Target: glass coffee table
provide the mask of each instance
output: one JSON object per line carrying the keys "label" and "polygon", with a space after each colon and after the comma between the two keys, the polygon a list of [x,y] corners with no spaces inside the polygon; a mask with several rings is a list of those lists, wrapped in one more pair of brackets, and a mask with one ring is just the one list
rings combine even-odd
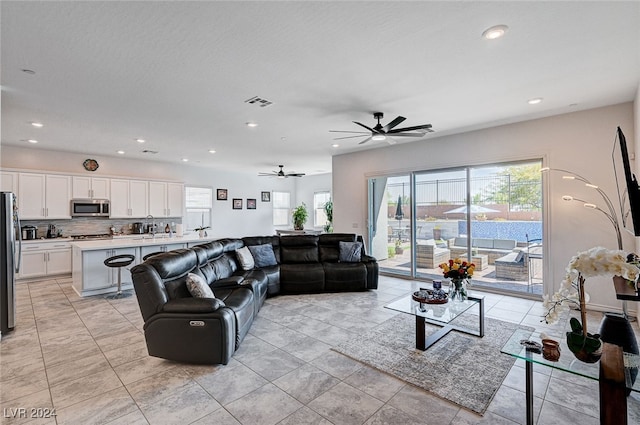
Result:
{"label": "glass coffee table", "polygon": [[[420,303],[414,300],[410,294],[385,306],[386,308],[408,314],[414,315],[416,320],[416,348],[424,351],[453,330],[454,330],[480,337],[484,337],[484,296],[475,297],[470,295],[466,301],[449,301],[444,304],[434,304]],[[467,311],[477,306],[478,308],[478,330],[469,329],[450,323],[455,319]],[[436,332],[426,337],[425,327],[425,323],[434,324],[443,327]]]}

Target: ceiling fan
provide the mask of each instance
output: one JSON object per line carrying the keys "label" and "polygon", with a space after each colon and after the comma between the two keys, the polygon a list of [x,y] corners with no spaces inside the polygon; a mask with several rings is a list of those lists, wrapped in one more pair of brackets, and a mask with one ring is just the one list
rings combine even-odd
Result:
{"label": "ceiling fan", "polygon": [[330,130],[330,132],[351,133],[356,133],[358,135],[335,138],[334,140],[362,137],[368,135],[365,140],[358,143],[363,144],[371,140],[378,141],[386,141],[390,144],[394,144],[397,142],[391,137],[422,137],[429,132],[433,132],[431,124],[427,124],[401,128],[394,128],[407,118],[400,116],[397,117],[386,125],[383,126],[380,121],[384,116],[382,112],[374,112],[374,117],[378,122],[374,127],[370,127],[359,122],[353,121],[356,124],[368,130],[367,132],[349,131],[342,131]]}
{"label": "ceiling fan", "polygon": [[274,171],[266,173],[260,173],[257,175],[262,176],[266,176],[282,178],[295,177],[301,177],[305,175],[305,173],[285,173],[283,170],[284,165],[279,165],[279,171]]}

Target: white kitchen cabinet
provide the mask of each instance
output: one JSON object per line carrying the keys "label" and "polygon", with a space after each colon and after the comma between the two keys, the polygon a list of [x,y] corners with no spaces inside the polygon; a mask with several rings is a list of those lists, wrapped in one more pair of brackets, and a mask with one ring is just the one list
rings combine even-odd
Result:
{"label": "white kitchen cabinet", "polygon": [[186,248],[186,243],[179,243],[169,244],[171,243],[163,245],[141,246],[140,249],[141,250],[140,254],[140,258],[143,259],[147,255],[151,253],[160,252],[168,252],[177,249],[181,249]]}
{"label": "white kitchen cabinet", "polygon": [[0,191],[7,192],[12,192],[17,194],[18,190],[18,173],[14,172],[10,172],[2,171],[0,174]]}
{"label": "white kitchen cabinet", "polygon": [[137,264],[138,254],[138,247],[83,251],[75,247],[73,249],[73,285],[75,290],[82,296],[91,295],[109,292],[113,292],[117,286],[118,269],[105,266],[104,261],[108,258],[116,255],[129,254],[136,256],[136,260],[129,266],[122,269],[122,284],[124,289],[129,289],[132,285],[132,281],[130,272],[130,268]]}
{"label": "white kitchen cabinet", "polygon": [[148,181],[117,179],[111,179],[111,218],[145,218],[148,214]]}
{"label": "white kitchen cabinet", "polygon": [[72,198],[91,199],[110,199],[110,179],[99,177],[77,176],[73,176],[72,181]]}
{"label": "white kitchen cabinet", "polygon": [[20,215],[22,220],[47,218],[48,219],[67,219],[71,218],[70,211],[71,187],[71,177],[63,175],[53,175],[30,173],[19,173],[18,178],[18,200]]}
{"label": "white kitchen cabinet", "polygon": [[72,272],[71,248],[69,242],[52,243],[37,243],[39,244],[22,243],[22,253],[20,269],[18,276],[19,279],[26,279],[53,275],[68,274]]}
{"label": "white kitchen cabinet", "polygon": [[182,217],[184,198],[184,185],[180,183],[161,182],[151,181],[149,184],[149,213],[155,217]]}

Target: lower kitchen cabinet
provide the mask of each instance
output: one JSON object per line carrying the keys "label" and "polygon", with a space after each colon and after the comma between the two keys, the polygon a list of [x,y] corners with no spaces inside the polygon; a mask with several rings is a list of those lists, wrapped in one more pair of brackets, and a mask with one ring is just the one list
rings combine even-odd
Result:
{"label": "lower kitchen cabinet", "polygon": [[117,286],[118,272],[118,268],[111,268],[104,265],[104,261],[108,258],[117,255],[128,254],[133,255],[137,258],[130,266],[122,268],[122,285],[123,289],[131,289],[133,286],[130,272],[130,268],[137,264],[139,259],[139,251],[138,247],[83,251],[75,246],[73,249],[73,286],[76,292],[82,296],[102,294],[114,291]]}
{"label": "lower kitchen cabinet", "polygon": [[140,258],[141,260],[147,255],[151,253],[173,251],[171,250],[186,248],[186,244],[182,243],[180,244],[153,245],[155,246],[143,246],[140,248],[141,252]]}
{"label": "lower kitchen cabinet", "polygon": [[72,258],[71,247],[68,242],[62,242],[60,243],[54,243],[22,244],[22,252],[20,268],[17,279],[26,279],[71,273],[72,269]]}

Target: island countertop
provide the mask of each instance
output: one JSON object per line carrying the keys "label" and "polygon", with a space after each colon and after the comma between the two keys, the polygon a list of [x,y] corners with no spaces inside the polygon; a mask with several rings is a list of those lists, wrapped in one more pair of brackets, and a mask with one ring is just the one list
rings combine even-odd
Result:
{"label": "island countertop", "polygon": [[147,246],[176,244],[187,243],[205,243],[218,239],[214,237],[200,237],[196,234],[190,234],[178,237],[178,236],[169,237],[166,233],[155,237],[147,235],[120,237],[115,237],[111,239],[105,239],[86,241],[88,240],[78,241],[71,241],[69,245],[82,251],[86,251],[135,247]]}

